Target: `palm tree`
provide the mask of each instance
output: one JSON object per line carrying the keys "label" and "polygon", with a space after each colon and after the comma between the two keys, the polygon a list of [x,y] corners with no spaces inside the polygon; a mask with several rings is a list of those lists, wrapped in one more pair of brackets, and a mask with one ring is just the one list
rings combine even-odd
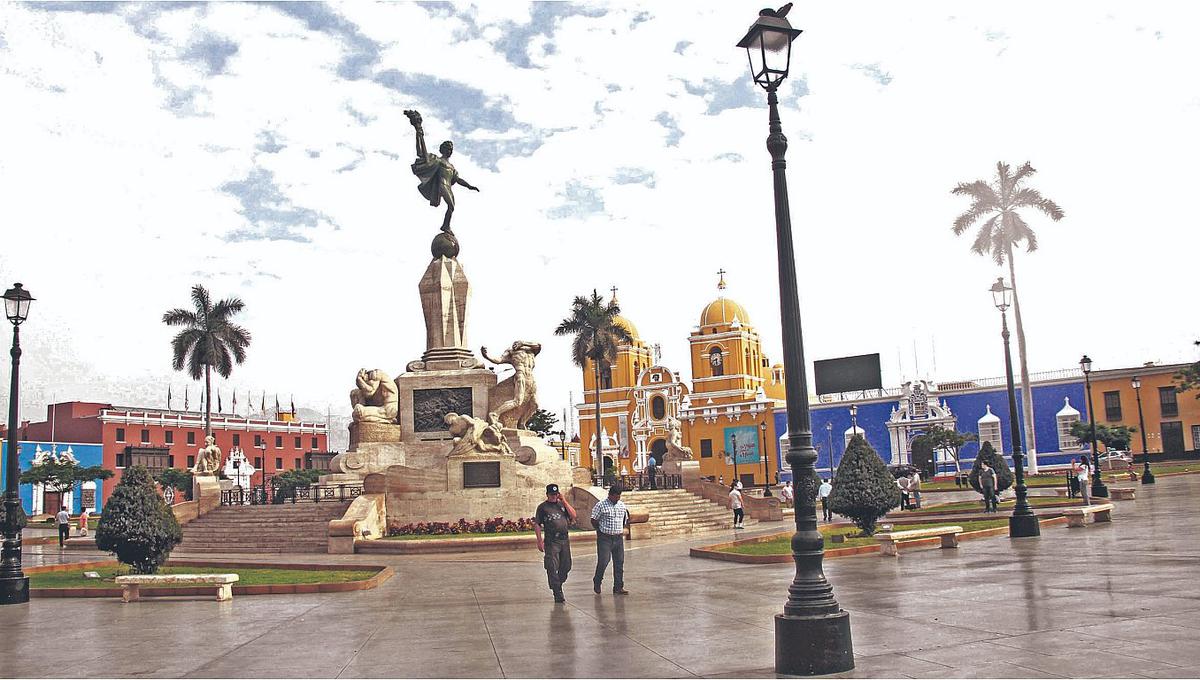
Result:
{"label": "palm tree", "polygon": [[632,342],[632,338],[625,325],[615,322],[621,310],[615,299],[606,303],[594,289],[591,297],[575,296],[570,316],[562,321],[555,330],[557,336],[573,335],[572,356],[574,363],[586,371],[587,362],[591,359],[595,372],[595,386],[594,393],[596,426],[595,430],[596,444],[593,460],[598,475],[603,472],[601,468],[602,454],[600,395],[600,364],[610,365],[615,361],[620,344]]}
{"label": "palm tree", "polygon": [[1030,473],[1037,473],[1036,445],[1032,396],[1027,365],[1026,344],[1016,281],[1013,255],[1014,247],[1024,242],[1027,252],[1036,251],[1038,244],[1036,235],[1017,210],[1029,207],[1040,211],[1055,221],[1062,220],[1064,211],[1053,201],[1042,196],[1037,190],[1022,186],[1022,182],[1036,172],[1028,161],[1011,174],[1009,164],[998,162],[996,180],[993,184],[983,180],[960,184],[952,190],[951,194],[968,196],[973,200],[970,208],[955,219],[952,229],[955,235],[960,235],[982,218],[988,218],[978,230],[971,251],[980,255],[990,254],[996,264],[1002,266],[1007,262],[1013,293],[1013,302],[1018,344],[1025,434],[1028,443]]}
{"label": "palm tree", "polygon": [[178,308],[165,312],[163,322],[169,326],[185,326],[172,340],[173,366],[174,370],[183,370],[186,362],[188,374],[197,381],[203,375],[205,382],[205,435],[211,435],[211,371],[214,367],[223,378],[229,378],[234,364],[243,364],[251,338],[247,330],[231,322],[231,317],[244,309],[244,303],[238,298],[227,298],[212,305],[209,293],[201,284],[192,287],[191,295],[194,311]]}

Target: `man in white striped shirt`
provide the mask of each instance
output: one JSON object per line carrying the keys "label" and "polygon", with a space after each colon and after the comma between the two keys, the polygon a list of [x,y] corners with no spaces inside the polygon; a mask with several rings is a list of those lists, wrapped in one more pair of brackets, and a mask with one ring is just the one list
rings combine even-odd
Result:
{"label": "man in white striped shirt", "polygon": [[621,500],[622,488],[615,483],[610,487],[608,497],[596,504],[591,514],[592,521],[597,533],[597,565],[593,581],[595,593],[600,594],[604,574],[611,559],[613,565],[614,595],[623,595],[628,594],[623,585],[623,568],[624,554],[623,533],[629,517],[627,506]]}

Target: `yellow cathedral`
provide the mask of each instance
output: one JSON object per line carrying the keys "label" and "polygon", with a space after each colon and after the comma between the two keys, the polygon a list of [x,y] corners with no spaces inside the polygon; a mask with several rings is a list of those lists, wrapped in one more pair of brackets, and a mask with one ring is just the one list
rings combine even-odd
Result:
{"label": "yellow cathedral", "polygon": [[[620,315],[616,321],[628,331],[633,341],[620,347],[614,364],[600,367],[599,405],[601,416],[600,440],[605,469],[612,468],[619,474],[639,473],[652,455],[660,465],[665,454],[672,420],[678,420],[684,445],[691,449],[703,476],[728,481],[739,477],[746,486],[776,481],[779,459],[774,409],[785,405],[784,365],[772,364],[763,352],[760,337],[746,308],[726,296],[725,270],[719,271],[718,296],[703,307],[689,338],[692,383],[690,387],[680,379],[680,374],[659,363],[656,349],[646,344],[631,321]],[[584,402],[577,404],[580,442],[580,465],[592,468],[596,442],[595,371],[590,360],[583,369]]]}

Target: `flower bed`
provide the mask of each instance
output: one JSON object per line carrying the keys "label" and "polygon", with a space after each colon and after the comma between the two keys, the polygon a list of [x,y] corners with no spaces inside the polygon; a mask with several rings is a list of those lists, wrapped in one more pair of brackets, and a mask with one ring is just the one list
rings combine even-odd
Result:
{"label": "flower bed", "polygon": [[461,518],[455,522],[424,522],[403,525],[389,530],[388,537],[403,536],[448,536],[470,534],[502,534],[524,532],[532,532],[534,525],[532,518],[520,518],[516,520],[507,520],[500,517],[490,519],[472,521]]}

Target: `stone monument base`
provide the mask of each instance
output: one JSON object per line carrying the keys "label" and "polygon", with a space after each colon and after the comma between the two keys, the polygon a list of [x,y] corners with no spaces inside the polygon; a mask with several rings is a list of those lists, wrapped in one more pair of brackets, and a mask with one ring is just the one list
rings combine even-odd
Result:
{"label": "stone monument base", "polygon": [[402,431],[399,425],[392,423],[352,422],[349,426],[350,443],[349,450],[354,451],[360,443],[380,442],[387,443],[398,443],[402,441]]}
{"label": "stone monument base", "polygon": [[406,445],[397,441],[395,442],[360,442],[349,451],[334,456],[330,462],[330,471],[335,474],[354,475],[359,482],[367,474],[386,471],[391,465],[404,465],[406,461]]}

